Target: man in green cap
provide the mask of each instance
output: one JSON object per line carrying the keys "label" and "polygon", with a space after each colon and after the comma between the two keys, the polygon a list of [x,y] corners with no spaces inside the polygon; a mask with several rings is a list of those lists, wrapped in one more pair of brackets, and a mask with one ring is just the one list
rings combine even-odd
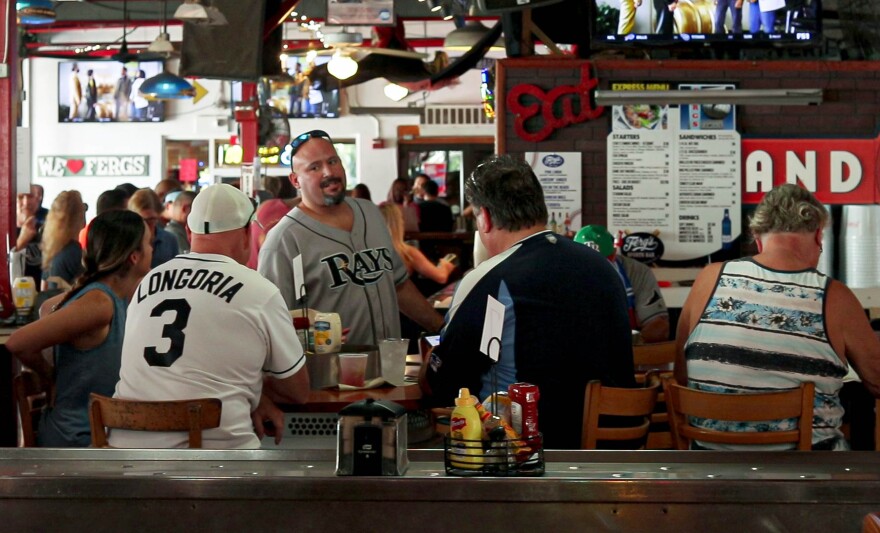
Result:
{"label": "man in green cap", "polygon": [[666,305],[654,275],[649,267],[635,260],[617,254],[612,235],[603,225],[589,225],[582,228],[575,236],[574,241],[590,246],[608,259],[614,266],[626,290],[630,323],[633,330],[639,330],[643,341],[649,343],[669,340],[669,318]]}

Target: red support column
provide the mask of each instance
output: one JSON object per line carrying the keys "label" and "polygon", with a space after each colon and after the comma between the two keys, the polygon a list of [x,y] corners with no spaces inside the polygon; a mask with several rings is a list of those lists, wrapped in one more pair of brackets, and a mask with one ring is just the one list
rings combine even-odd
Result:
{"label": "red support column", "polygon": [[[6,73],[5,77],[0,77],[0,233],[9,237],[10,242],[15,243],[16,189],[15,141],[18,118],[18,79],[17,35],[15,5],[12,0],[0,0],[1,17],[0,32],[0,61]],[[17,420],[12,389],[13,361],[9,360],[7,351],[4,360],[0,359],[0,446],[17,446]],[[0,268],[0,287],[9,291],[10,285],[5,238],[2,244],[4,261]]]}
{"label": "red support column", "polygon": [[256,84],[252,82],[244,82],[242,85],[242,100],[241,107],[235,110],[235,118],[240,127],[240,142],[243,152],[242,163],[252,163],[257,154],[258,134],[258,126],[256,114],[257,105],[258,107]]}
{"label": "red support column", "polygon": [[[0,0],[0,6],[4,15],[0,20],[5,20],[7,24],[0,24],[0,43],[2,47],[0,58],[8,74],[0,79],[0,174],[2,181],[0,188],[0,234],[9,236],[11,242],[15,242],[16,190],[15,142],[18,119],[17,77],[19,69],[17,53],[17,34],[15,10],[15,3],[11,0]],[[0,268],[0,283],[4,287],[9,288],[8,268]],[[2,243],[4,258],[6,253],[5,242]]]}

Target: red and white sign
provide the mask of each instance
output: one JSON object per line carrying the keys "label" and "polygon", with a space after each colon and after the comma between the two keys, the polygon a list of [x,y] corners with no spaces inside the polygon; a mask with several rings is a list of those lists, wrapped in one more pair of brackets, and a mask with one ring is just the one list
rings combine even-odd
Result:
{"label": "red and white sign", "polygon": [[773,186],[788,183],[796,183],[813,192],[817,199],[825,204],[870,204],[880,202],[880,195],[877,190],[878,152],[880,148],[880,139],[781,139],[777,140],[757,139],[742,139],[743,204],[757,204]]}

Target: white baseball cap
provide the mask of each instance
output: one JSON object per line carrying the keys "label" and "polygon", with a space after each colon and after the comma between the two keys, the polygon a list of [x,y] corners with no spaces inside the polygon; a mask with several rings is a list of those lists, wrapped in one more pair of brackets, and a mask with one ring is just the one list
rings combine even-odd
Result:
{"label": "white baseball cap", "polygon": [[214,184],[203,189],[195,196],[187,222],[190,229],[194,234],[214,234],[241,229],[248,225],[254,215],[256,208],[255,204],[239,189],[227,184]]}

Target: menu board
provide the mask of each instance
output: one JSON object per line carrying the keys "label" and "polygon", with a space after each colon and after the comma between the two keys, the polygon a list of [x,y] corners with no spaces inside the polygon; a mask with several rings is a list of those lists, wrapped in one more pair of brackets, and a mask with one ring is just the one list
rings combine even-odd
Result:
{"label": "menu board", "polygon": [[562,234],[572,234],[580,229],[582,224],[582,216],[581,191],[582,175],[581,152],[527,152],[524,157],[535,173],[543,188],[544,197],[548,212],[548,228]]}
{"label": "menu board", "polygon": [[[662,259],[675,261],[699,258],[728,247],[740,233],[741,147],[739,134],[735,129],[734,106],[720,107],[713,104],[682,106],[638,105],[613,106],[612,111],[612,130],[608,137],[607,165],[608,169],[608,226],[613,235],[620,230],[626,233],[649,233],[661,240],[665,250]],[[689,85],[678,88],[703,88],[707,86]]]}

